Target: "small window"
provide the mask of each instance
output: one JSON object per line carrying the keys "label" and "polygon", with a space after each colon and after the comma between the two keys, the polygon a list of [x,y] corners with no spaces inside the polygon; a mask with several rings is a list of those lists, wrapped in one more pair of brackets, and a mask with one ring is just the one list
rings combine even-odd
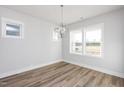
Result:
{"label": "small window", "polygon": [[103,33],[102,35],[103,31],[103,24],[97,24],[99,25],[90,26],[85,28],[84,31],[84,53],[85,55],[94,56],[98,56],[98,57],[102,56],[102,49],[103,45],[102,47],[103,43]]}
{"label": "small window", "polygon": [[2,37],[7,38],[22,38],[23,36],[23,23],[9,19],[5,18],[2,18]]}
{"label": "small window", "polygon": [[59,33],[55,31],[53,31],[53,41],[59,41]]}
{"label": "small window", "polygon": [[82,31],[81,30],[77,30],[75,31],[71,31],[70,34],[70,53],[79,54],[81,55],[82,53]]}

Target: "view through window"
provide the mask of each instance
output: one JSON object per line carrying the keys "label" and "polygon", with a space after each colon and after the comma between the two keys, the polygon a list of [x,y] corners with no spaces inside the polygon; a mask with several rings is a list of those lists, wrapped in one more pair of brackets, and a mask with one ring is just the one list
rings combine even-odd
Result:
{"label": "view through window", "polygon": [[103,30],[102,25],[96,25],[98,26],[94,25],[96,26],[89,27],[85,29],[84,34],[85,35],[84,38],[85,36],[84,41],[84,54],[86,55],[97,56],[101,56],[102,50],[102,28]]}
{"label": "view through window", "polygon": [[71,53],[82,54],[82,31],[80,30],[76,30],[78,31],[74,31],[70,32],[70,48],[71,50],[70,49]]}

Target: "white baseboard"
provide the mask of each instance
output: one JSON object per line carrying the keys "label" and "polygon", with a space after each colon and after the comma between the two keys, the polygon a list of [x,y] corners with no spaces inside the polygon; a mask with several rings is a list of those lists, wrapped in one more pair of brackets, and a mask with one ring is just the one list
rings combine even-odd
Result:
{"label": "white baseboard", "polygon": [[29,66],[24,68],[12,71],[11,71],[4,73],[0,74],[0,79],[6,77],[17,74],[31,70],[42,67],[48,65],[62,61],[61,59],[59,60],[52,61],[50,62],[46,62],[45,64],[41,64],[33,66]]}
{"label": "white baseboard", "polygon": [[33,66],[29,66],[18,70],[12,71],[11,71],[4,73],[0,74],[0,79],[6,77],[17,74],[27,71],[42,67],[48,65],[62,61],[77,65],[91,69],[101,72],[112,75],[117,76],[123,78],[124,78],[124,73],[117,72],[113,71],[107,70],[104,68],[100,68],[95,66],[91,66],[86,64],[81,64],[74,62],[66,60],[64,60],[60,59],[60,60],[53,61],[45,63],[46,64],[41,64]]}
{"label": "white baseboard", "polygon": [[115,76],[119,77],[124,78],[124,73],[117,72],[105,69],[106,68],[95,67],[97,66],[92,66],[85,64],[81,64],[74,62],[66,60],[62,60],[65,62],[77,65],[87,68],[95,70],[101,72]]}

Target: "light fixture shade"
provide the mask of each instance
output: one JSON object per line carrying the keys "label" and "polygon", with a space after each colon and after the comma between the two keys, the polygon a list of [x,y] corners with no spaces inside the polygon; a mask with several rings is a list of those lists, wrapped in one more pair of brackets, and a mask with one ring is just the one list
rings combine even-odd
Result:
{"label": "light fixture shade", "polygon": [[60,27],[55,27],[54,30],[55,32],[60,33]]}
{"label": "light fixture shade", "polygon": [[54,30],[55,32],[60,33],[64,33],[66,31],[66,27],[65,26],[61,26],[59,27],[55,27]]}
{"label": "light fixture shade", "polygon": [[61,27],[61,32],[62,34],[65,33],[66,29],[65,27]]}

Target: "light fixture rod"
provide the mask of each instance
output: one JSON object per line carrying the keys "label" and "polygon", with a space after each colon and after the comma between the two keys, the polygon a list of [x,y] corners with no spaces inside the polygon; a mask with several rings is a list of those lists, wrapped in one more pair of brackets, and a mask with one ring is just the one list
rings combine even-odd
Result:
{"label": "light fixture rod", "polygon": [[61,10],[61,25],[63,26],[64,25],[63,22],[63,7],[65,6],[61,5],[60,4]]}

